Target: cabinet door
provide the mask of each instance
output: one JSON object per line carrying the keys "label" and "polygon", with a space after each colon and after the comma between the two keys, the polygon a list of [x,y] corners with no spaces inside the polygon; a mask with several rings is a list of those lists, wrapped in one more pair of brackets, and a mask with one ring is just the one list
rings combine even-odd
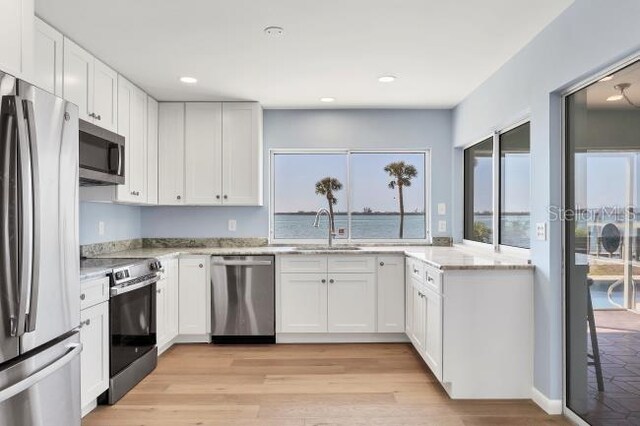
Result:
{"label": "cabinet door", "polygon": [[167,340],[168,333],[166,320],[167,316],[167,283],[166,278],[158,281],[156,285],[156,326],[157,346],[159,347],[163,345]]}
{"label": "cabinet door", "polygon": [[35,17],[34,38],[34,80],[35,84],[48,91],[58,96],[62,96],[63,88],[63,48],[64,38],[62,34],[37,17]]}
{"label": "cabinet door", "polygon": [[109,316],[108,301],[83,310],[82,309],[80,316],[81,321],[80,338],[83,348],[81,355],[81,406],[84,407],[94,400],[108,388],[109,384]]}
{"label": "cabinet door", "polygon": [[236,103],[222,103],[222,154],[223,162],[222,166],[223,172],[222,176],[223,186],[223,203],[231,205],[262,205],[262,167],[263,163],[262,150],[262,108],[256,103],[234,102]]}
{"label": "cabinet door", "polygon": [[280,274],[280,310],[281,328],[283,332],[327,332],[327,277],[325,273],[310,273],[306,274]]}
{"label": "cabinet door", "polygon": [[0,3],[0,70],[7,72],[19,78],[24,78],[31,79],[33,71],[33,40],[34,18],[34,0],[2,0]]}
{"label": "cabinet door", "polygon": [[178,272],[179,270],[177,257],[163,261],[165,272],[167,287],[167,310],[166,314],[167,334],[169,340],[173,339],[179,334],[179,317],[178,313],[179,293],[179,277]]}
{"label": "cabinet door", "polygon": [[417,280],[413,279],[412,290],[413,305],[412,308],[412,328],[411,339],[418,352],[423,353],[425,345],[426,322],[425,315],[426,310],[425,305],[425,297]]}
{"label": "cabinet door", "polygon": [[[206,102],[208,103],[187,103],[185,114],[185,161],[188,166],[185,170],[185,190],[186,204],[215,205],[222,204],[222,103]],[[245,165],[244,170],[248,171],[249,167]]]}
{"label": "cabinet door", "polygon": [[201,335],[209,333],[210,318],[208,318],[209,304],[208,300],[209,278],[209,257],[201,256],[180,258],[179,267],[179,334],[197,334]]}
{"label": "cabinet door", "polygon": [[124,165],[125,175],[125,183],[116,187],[117,197],[117,201],[136,202],[134,191],[132,175],[135,171],[135,166],[133,166],[135,154],[133,154],[135,142],[132,137],[133,115],[132,107],[134,102],[135,88],[132,84],[121,76],[119,76],[118,81],[118,134],[122,135],[125,139],[125,161]]}
{"label": "cabinet door", "polygon": [[93,91],[93,102],[94,124],[111,131],[117,132],[117,115],[118,75],[115,71],[96,59],[94,60],[93,83],[92,89]]}
{"label": "cabinet door", "polygon": [[147,204],[158,204],[158,102],[147,95]]}
{"label": "cabinet door", "polygon": [[438,380],[442,380],[442,296],[427,288],[423,293],[424,295],[423,299],[425,312],[424,315],[425,320],[424,359]]}
{"label": "cabinet door", "polygon": [[377,332],[399,332],[401,333],[405,331],[405,264],[403,256],[381,256],[377,258],[377,298],[378,304],[377,327]]}
{"label": "cabinet door", "polygon": [[376,307],[376,295],[375,274],[336,274],[330,273],[328,284],[328,332],[374,332],[376,325],[375,317]]}
{"label": "cabinet door", "polygon": [[63,95],[66,100],[76,104],[79,108],[79,118],[93,123],[93,119],[91,115],[93,112],[93,92],[92,88],[94,76],[94,57],[88,52],[83,49],[67,38],[64,38],[64,66]]}
{"label": "cabinet door", "polygon": [[184,159],[185,103],[166,103],[164,102],[159,104],[159,179],[159,204],[168,205],[179,205],[184,203],[183,197],[184,193]]}
{"label": "cabinet door", "polygon": [[134,86],[131,110],[131,119],[130,142],[131,146],[129,159],[131,164],[129,179],[131,188],[134,193],[135,201],[139,203],[147,203],[147,101],[147,97],[146,93]]}

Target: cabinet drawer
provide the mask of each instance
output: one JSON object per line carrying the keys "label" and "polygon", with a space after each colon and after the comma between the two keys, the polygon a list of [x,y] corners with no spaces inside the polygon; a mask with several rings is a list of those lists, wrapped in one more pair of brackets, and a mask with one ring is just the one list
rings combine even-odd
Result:
{"label": "cabinet drawer", "polygon": [[327,256],[317,256],[297,255],[295,256],[282,256],[280,260],[281,273],[327,273]]}
{"label": "cabinet drawer", "polygon": [[347,256],[341,255],[337,255],[328,257],[328,269],[329,273],[371,273],[375,272],[376,258],[368,256],[348,255]]}
{"label": "cabinet drawer", "polygon": [[420,280],[424,280],[424,271],[425,265],[420,261],[416,259],[409,258],[407,260],[408,272],[410,276]]}
{"label": "cabinet drawer", "polygon": [[81,283],[80,300],[80,310],[84,309],[105,301],[109,300],[109,277],[100,277],[100,278],[83,281]]}
{"label": "cabinet drawer", "polygon": [[442,279],[443,273],[439,269],[424,265],[424,282],[426,286],[438,294],[442,294]]}

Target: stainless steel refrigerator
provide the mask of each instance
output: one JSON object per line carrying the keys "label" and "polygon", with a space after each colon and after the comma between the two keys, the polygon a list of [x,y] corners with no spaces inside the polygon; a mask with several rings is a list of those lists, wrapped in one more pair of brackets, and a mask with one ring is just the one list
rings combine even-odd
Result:
{"label": "stainless steel refrigerator", "polygon": [[0,195],[1,199],[0,226],[0,425],[80,425],[80,343],[78,329],[79,322],[78,167],[78,107],[32,85],[0,72]]}

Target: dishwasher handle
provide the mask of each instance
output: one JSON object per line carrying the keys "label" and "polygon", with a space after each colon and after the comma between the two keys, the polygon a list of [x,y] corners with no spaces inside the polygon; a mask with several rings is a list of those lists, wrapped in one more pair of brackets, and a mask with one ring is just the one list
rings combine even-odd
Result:
{"label": "dishwasher handle", "polygon": [[274,263],[270,260],[214,260],[211,265],[234,266],[270,266]]}

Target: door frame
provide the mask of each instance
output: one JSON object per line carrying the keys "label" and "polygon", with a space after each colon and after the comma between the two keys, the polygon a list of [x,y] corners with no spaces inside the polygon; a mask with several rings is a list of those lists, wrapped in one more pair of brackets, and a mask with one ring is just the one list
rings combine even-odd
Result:
{"label": "door frame", "polygon": [[[575,84],[561,91],[560,90],[561,103],[560,107],[561,111],[561,210],[565,211],[567,207],[566,199],[567,193],[567,159],[568,161],[566,126],[567,118],[566,114],[567,98],[571,95],[588,86],[600,80],[610,74],[618,71],[634,63],[640,61],[640,52],[636,52],[620,60],[615,62]],[[579,426],[589,426],[589,424],[567,406],[567,328],[566,315],[567,293],[566,289],[567,283],[567,268],[566,264],[567,242],[567,229],[565,220],[561,220],[561,253],[562,295],[561,299],[562,315],[562,414]]]}

